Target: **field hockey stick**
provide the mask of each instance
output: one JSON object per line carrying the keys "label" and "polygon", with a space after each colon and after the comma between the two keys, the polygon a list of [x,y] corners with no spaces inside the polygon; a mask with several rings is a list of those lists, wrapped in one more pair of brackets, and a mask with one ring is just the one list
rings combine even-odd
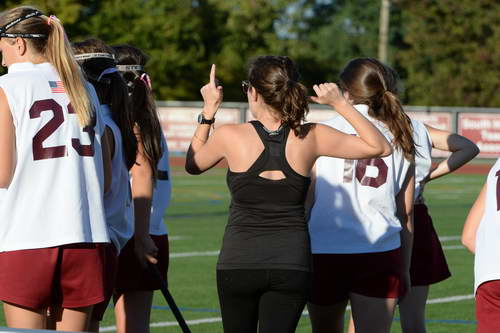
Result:
{"label": "field hockey stick", "polygon": [[188,326],[174,300],[168,289],[166,282],[163,278],[158,268],[155,264],[149,263],[150,270],[154,276],[160,283],[160,288],[163,295],[168,304],[178,323],[181,328],[183,333],[191,333],[191,332]]}

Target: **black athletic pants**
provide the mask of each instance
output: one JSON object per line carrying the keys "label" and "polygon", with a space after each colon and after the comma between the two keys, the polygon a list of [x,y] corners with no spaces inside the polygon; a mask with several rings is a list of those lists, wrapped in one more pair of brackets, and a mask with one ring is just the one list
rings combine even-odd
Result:
{"label": "black athletic pants", "polygon": [[294,333],[306,302],[310,284],[310,273],[296,270],[252,269],[236,269],[234,270],[217,270],[217,283],[219,299],[222,315],[224,333],[256,333],[258,323],[260,333]]}

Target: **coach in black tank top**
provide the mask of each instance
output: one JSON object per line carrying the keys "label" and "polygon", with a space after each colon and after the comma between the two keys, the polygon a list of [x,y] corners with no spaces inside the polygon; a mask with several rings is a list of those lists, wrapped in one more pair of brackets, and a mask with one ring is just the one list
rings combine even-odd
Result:
{"label": "coach in black tank top", "polygon": [[[217,269],[245,269],[249,268],[270,269],[281,269],[309,271],[310,251],[308,230],[305,219],[304,206],[305,197],[310,183],[310,178],[300,175],[291,168],[285,157],[285,149],[290,129],[285,123],[276,133],[269,133],[259,121],[251,121],[265,148],[258,158],[246,172],[234,172],[228,170],[227,181],[232,197],[228,224],[225,233]],[[274,180],[260,176],[263,171],[280,170],[285,178]]]}
{"label": "coach in black tank top", "polygon": [[229,166],[227,181],[232,197],[228,222],[217,267],[217,285],[224,329],[226,333],[259,333],[285,333],[294,332],[306,302],[308,294],[310,262],[310,245],[305,216],[304,204],[310,181],[310,171],[317,157],[326,156],[349,158],[367,158],[390,154],[390,145],[372,124],[354,109],[345,99],[336,85],[330,82],[313,87],[318,97],[312,97],[315,102],[330,105],[350,122],[360,135],[359,137],[343,134],[329,127],[317,124],[302,124],[308,109],[306,88],[298,82],[299,74],[294,64],[288,57],[276,56],[257,57],[250,65],[248,81],[242,81],[242,87],[248,99],[250,111],[257,120],[243,124],[227,125],[220,127],[209,137],[215,114],[222,101],[222,87],[216,84],[214,64],[210,76],[210,82],[201,89],[205,104],[186,159],[186,170],[192,174],[199,174],[209,169],[224,158]]}

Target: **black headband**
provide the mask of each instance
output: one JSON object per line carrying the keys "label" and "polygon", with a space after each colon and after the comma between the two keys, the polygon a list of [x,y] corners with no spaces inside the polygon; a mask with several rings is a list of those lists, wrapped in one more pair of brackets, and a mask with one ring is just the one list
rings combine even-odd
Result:
{"label": "black headband", "polygon": [[47,38],[47,34],[25,33],[7,33],[6,31],[22,21],[33,17],[41,16],[42,14],[40,11],[36,10],[33,11],[23,16],[21,16],[12,21],[8,23],[4,26],[0,28],[0,37],[13,38],[19,37],[24,38]]}

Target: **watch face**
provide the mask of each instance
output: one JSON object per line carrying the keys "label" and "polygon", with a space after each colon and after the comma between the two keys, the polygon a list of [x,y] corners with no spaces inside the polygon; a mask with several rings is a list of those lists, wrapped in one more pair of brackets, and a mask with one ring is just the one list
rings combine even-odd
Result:
{"label": "watch face", "polygon": [[198,114],[197,121],[197,122],[201,124],[203,120],[203,116],[202,113]]}

